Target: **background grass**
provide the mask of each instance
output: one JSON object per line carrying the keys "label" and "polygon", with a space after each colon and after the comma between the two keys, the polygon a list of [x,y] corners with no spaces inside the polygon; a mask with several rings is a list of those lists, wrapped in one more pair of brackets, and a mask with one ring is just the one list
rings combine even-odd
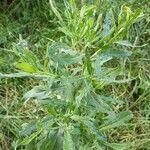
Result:
{"label": "background grass", "polygon": [[[127,38],[130,42],[142,46],[136,48],[128,47],[128,50],[133,52],[130,58],[127,59],[126,70],[130,76],[137,77],[133,81],[127,84],[115,85],[111,85],[106,89],[114,96],[118,99],[124,99],[127,103],[124,107],[128,110],[132,111],[134,115],[133,119],[122,128],[114,128],[108,131],[107,135],[109,135],[109,141],[118,143],[129,142],[130,144],[130,149],[137,150],[150,150],[150,49],[150,4],[148,0],[117,0],[113,1],[105,0],[82,0],[82,4],[92,3],[93,4],[97,3],[97,8],[99,12],[105,14],[111,7],[115,14],[116,17],[119,13],[121,5],[126,4],[133,10],[137,8],[141,8],[144,14],[144,19],[134,24],[129,30]],[[12,65],[18,58],[13,55],[13,44],[18,43],[19,35],[21,35],[29,44],[30,50],[37,54],[38,57],[42,62],[45,57],[47,45],[52,43],[53,41],[57,41],[64,36],[58,29],[59,25],[58,21],[52,10],[48,1],[44,0],[37,0],[33,1],[23,0],[13,0],[6,3],[5,5],[2,0],[0,6],[0,72],[7,73],[15,72],[16,70]],[[25,93],[35,85],[39,84],[39,81],[31,78],[20,78],[18,79],[0,79],[0,149],[5,150],[14,149],[16,140],[20,138],[21,125],[29,120],[35,119],[34,110],[34,103],[31,102],[26,105],[23,105],[23,94]],[[64,7],[61,0],[56,2],[58,7],[63,13]],[[81,4],[79,0],[79,7]]]}

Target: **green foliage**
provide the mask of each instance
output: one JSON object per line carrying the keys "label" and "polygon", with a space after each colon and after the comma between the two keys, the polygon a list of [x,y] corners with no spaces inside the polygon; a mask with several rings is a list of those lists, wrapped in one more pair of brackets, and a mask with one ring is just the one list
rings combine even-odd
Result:
{"label": "green foliage", "polygon": [[86,48],[92,48],[92,52],[94,52],[93,48],[94,49],[100,47],[103,49],[106,47],[107,48],[116,41],[126,37],[126,32],[128,29],[128,27],[132,25],[136,20],[142,16],[141,11],[138,9],[133,12],[130,9],[130,8],[124,5],[122,6],[121,11],[116,21],[114,17],[114,14],[112,10],[108,11],[105,16],[102,14],[98,14],[96,5],[84,5],[79,9],[77,5],[75,4],[76,3],[72,4],[74,2],[67,3],[66,1],[65,5],[66,9],[62,18],[61,15],[57,9],[55,8],[52,0],[50,0],[50,2],[52,9],[59,20],[61,27],[58,29],[65,34],[64,38],[62,40],[78,50],[82,51]]}
{"label": "green foliage", "polygon": [[[51,0],[48,8],[48,2],[37,2],[31,18],[35,17],[35,11],[38,10],[37,15],[49,20],[49,14],[54,19],[49,21],[53,26],[44,25],[44,29],[40,29],[43,23],[37,25],[32,31],[40,30],[42,34],[42,40],[37,33],[33,37],[24,38],[20,36],[18,42],[14,41],[10,57],[14,58],[10,63],[11,69],[9,75],[6,68],[0,75],[0,84],[8,86],[7,82],[17,82],[15,86],[19,88],[23,85],[25,89],[21,90],[21,94],[18,97],[24,94],[23,99],[18,105],[16,110],[15,104],[8,105],[8,94],[9,88],[6,88],[7,94],[4,97],[0,89],[0,98],[5,98],[6,103],[1,102],[2,123],[6,123],[6,128],[0,123],[1,130],[5,131],[4,128],[14,136],[14,141],[10,141],[11,147],[15,149],[36,150],[44,150],[48,149],[53,150],[71,150],[106,149],[123,150],[132,149],[141,148],[147,148],[149,145],[149,139],[142,139],[144,131],[141,129],[144,125],[149,132],[149,114],[146,113],[150,108],[148,103],[140,107],[142,111],[142,117],[138,120],[136,117],[136,108],[139,103],[149,98],[149,90],[148,63],[141,59],[137,64],[132,64],[135,58],[143,59],[147,57],[147,53],[135,51],[133,50],[142,48],[148,44],[146,43],[142,46],[128,41],[129,31],[135,26],[137,22],[142,22],[140,18],[144,17],[139,8],[133,11],[126,5],[122,5],[120,12],[114,12],[114,8],[109,9],[109,11],[99,11],[97,5],[100,1],[91,2],[83,1],[82,2],[71,0],[68,1],[64,0],[64,3],[57,2],[58,6]],[[23,10],[28,5],[26,12],[21,12],[19,8],[15,15],[24,14],[23,22],[30,20],[30,15],[27,15],[30,10],[31,3],[23,3],[22,0],[19,4]],[[9,41],[3,29],[1,36],[5,37],[0,41],[2,45],[2,51],[6,50],[4,45]],[[5,133],[2,132],[0,136],[3,149],[8,149],[5,140]],[[146,67],[141,72],[142,62],[146,63]],[[7,118],[16,116],[14,123]],[[0,59],[0,65],[4,65],[4,58]],[[45,34],[45,29],[50,33],[54,33],[54,35]],[[18,80],[27,79],[23,84]],[[36,41],[33,46],[29,46],[32,41]],[[55,31],[49,31],[56,25]],[[108,0],[105,5],[108,7],[110,3]],[[10,14],[15,13],[12,8]],[[135,120],[142,121],[142,125]],[[132,100],[137,96],[136,101]],[[142,94],[139,96],[139,90]],[[139,135],[142,137],[138,137],[138,131]]]}

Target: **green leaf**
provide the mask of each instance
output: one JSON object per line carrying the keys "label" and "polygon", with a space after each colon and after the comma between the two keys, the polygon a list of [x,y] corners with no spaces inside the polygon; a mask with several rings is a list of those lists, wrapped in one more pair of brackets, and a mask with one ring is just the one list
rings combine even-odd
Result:
{"label": "green leaf", "polygon": [[80,63],[84,55],[85,54],[82,54],[76,51],[61,43],[56,43],[52,44],[50,47],[48,47],[47,51],[49,56],[52,61],[53,59],[54,65],[59,64],[57,65],[62,66],[72,64]]}
{"label": "green leaf", "polygon": [[59,12],[55,7],[53,3],[54,3],[53,0],[49,0],[52,10],[59,20],[61,24],[62,22],[63,24],[63,20]]}
{"label": "green leaf", "polygon": [[62,150],[63,145],[62,138],[62,132],[59,128],[58,130],[56,130],[49,134],[49,138],[48,136],[50,142],[49,146],[46,148],[49,148],[51,150]]}
{"label": "green leaf", "polygon": [[88,14],[89,13],[94,12],[92,11],[96,8],[95,7],[94,5],[86,6],[85,5],[81,8],[80,13],[80,17],[82,18]]}
{"label": "green leaf", "polygon": [[148,44],[140,45],[135,45],[126,40],[121,40],[119,41],[113,42],[119,45],[128,47],[137,48],[146,46]]}
{"label": "green leaf", "polygon": [[91,133],[95,135],[97,139],[102,143],[100,144],[104,144],[108,141],[107,140],[106,136],[99,132],[92,121],[89,120],[87,116],[87,119],[85,116],[82,122],[85,123],[83,124],[87,126]]}
{"label": "green leaf", "polygon": [[107,143],[107,137],[99,131],[96,127],[94,123],[95,119],[91,118],[88,116],[83,116],[75,115],[70,118],[72,119],[79,122],[83,124],[87,127],[87,131],[90,131],[90,133],[96,136],[96,137],[101,143],[103,145]]}
{"label": "green leaf", "polygon": [[111,55],[101,54],[99,57],[99,55],[94,59],[96,59],[93,64],[93,65],[96,71],[99,67],[100,69],[102,65],[112,59],[112,56]]}
{"label": "green leaf", "polygon": [[126,25],[127,26],[129,26],[136,22],[137,20],[142,18],[143,16],[141,9],[138,8],[138,10],[137,8],[131,16],[130,15],[131,19],[130,18]]}
{"label": "green leaf", "polygon": [[128,41],[126,40],[121,40],[119,41],[114,42],[119,45],[130,47],[136,47]]}
{"label": "green leaf", "polygon": [[106,51],[102,53],[102,55],[111,57],[122,58],[128,57],[133,53],[131,51],[125,50],[120,50],[112,49],[108,49],[110,50],[106,50]]}
{"label": "green leaf", "polygon": [[107,82],[106,83],[106,84],[115,83],[127,83],[133,80],[134,79],[127,79],[117,80],[114,78],[110,78],[112,77],[108,78],[107,77],[100,80]]}
{"label": "green leaf", "polygon": [[88,103],[95,108],[96,111],[97,109],[97,112],[102,112],[108,114],[113,114],[114,113],[112,109],[107,103],[107,101],[106,101],[100,96],[96,94],[91,92],[92,93],[88,93],[87,96]]}
{"label": "green leaf", "polygon": [[25,137],[19,144],[20,145],[27,145],[28,144],[38,136],[42,131],[42,129],[37,130],[39,131],[33,133],[29,136]]}
{"label": "green leaf", "polygon": [[31,73],[34,73],[38,71],[37,68],[32,65],[31,64],[24,61],[18,61],[20,62],[16,62],[14,65],[15,67],[23,71]]}
{"label": "green leaf", "polygon": [[130,149],[130,148],[132,144],[133,143],[126,142],[128,143],[108,143],[107,145],[113,149],[114,150],[126,150]]}
{"label": "green leaf", "polygon": [[20,133],[20,135],[27,136],[31,134],[31,133],[37,129],[37,126],[36,121],[31,121],[33,122],[27,123],[22,124],[22,129]]}
{"label": "green leaf", "polygon": [[103,31],[103,35],[104,37],[108,35],[109,34],[111,30],[112,22],[111,18],[110,13],[106,13],[106,16],[104,20]]}
{"label": "green leaf", "polygon": [[71,132],[70,130],[66,130],[64,133],[63,146],[63,150],[75,150],[74,144],[72,138],[70,131]]}
{"label": "green leaf", "polygon": [[4,61],[3,58],[0,57],[0,65],[2,65]]}
{"label": "green leaf", "polygon": [[5,74],[0,73],[0,78],[15,78],[28,77],[40,78],[45,79],[52,78],[50,77],[54,75],[45,75],[34,73],[18,72],[20,73]]}
{"label": "green leaf", "polygon": [[102,28],[102,14],[99,14],[98,18],[97,19],[96,24],[94,30],[96,31]]}
{"label": "green leaf", "polygon": [[31,98],[35,98],[36,100],[40,100],[44,99],[49,98],[49,91],[46,87],[42,86],[35,86],[34,88],[26,93],[23,98],[27,101]]}
{"label": "green leaf", "polygon": [[87,56],[86,58],[86,62],[85,62],[87,69],[88,72],[91,76],[93,74],[93,70],[92,63],[90,59],[91,58]]}
{"label": "green leaf", "polygon": [[108,117],[106,122],[101,126],[100,130],[105,130],[112,129],[112,128],[121,126],[125,124],[125,122],[130,120],[133,116],[133,114],[129,111],[124,111],[122,112],[121,112],[115,116],[116,117],[110,116]]}
{"label": "green leaf", "polygon": [[20,58],[19,62],[15,63],[14,65],[18,68],[24,71],[31,72],[35,72],[39,70],[39,69],[43,70],[43,66],[40,63],[40,61],[33,52],[34,51],[29,50],[27,43],[25,40],[20,39],[19,42],[20,43],[14,44],[14,49],[13,47],[15,54],[16,52],[16,55],[20,57]]}

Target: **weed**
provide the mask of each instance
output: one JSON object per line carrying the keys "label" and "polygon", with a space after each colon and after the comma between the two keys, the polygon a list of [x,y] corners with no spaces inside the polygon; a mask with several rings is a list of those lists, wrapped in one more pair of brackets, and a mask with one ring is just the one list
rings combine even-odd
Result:
{"label": "weed", "polygon": [[[48,3],[43,1],[43,3],[38,1],[36,7],[32,7],[31,3],[24,3],[21,1],[18,5],[25,9],[23,12],[17,9],[17,14],[14,8],[16,1],[9,7],[11,16],[14,13],[20,20],[20,14],[24,14],[19,24],[25,24],[25,28],[19,28],[9,29],[13,34],[12,38],[7,35],[3,23],[1,27],[2,31],[1,50],[7,54],[7,58],[3,53],[0,63],[3,67],[1,67],[0,80],[1,85],[0,96],[2,100],[0,109],[1,113],[1,133],[0,137],[2,149],[32,149],[59,149],[69,150],[78,149],[113,149],[117,150],[138,149],[149,149],[149,90],[150,86],[149,81],[149,67],[147,47],[149,42],[143,34],[148,34],[148,23],[147,19],[140,20],[149,16],[144,16],[139,8],[132,12],[130,7],[122,4],[120,12],[116,13],[114,9],[120,9],[113,3],[113,7],[106,12],[107,9],[99,10],[98,5],[101,1],[96,1],[96,5],[87,1],[77,2],[73,0],[67,1],[63,3],[58,2],[59,7],[51,0],[48,8]],[[51,26],[47,24],[42,28],[43,23],[38,17],[41,16],[49,20],[49,14]],[[39,10],[33,26],[30,20],[36,16],[35,10]],[[29,17],[31,13],[30,8],[35,8],[31,18]],[[17,42],[16,35],[23,30]],[[109,9],[111,2],[107,1],[105,4]],[[22,101],[20,101],[23,93],[24,106]],[[4,62],[9,58],[9,62],[4,65]],[[13,42],[6,45],[9,39]],[[7,26],[12,28],[13,22]],[[50,29],[56,29],[51,32]],[[132,31],[132,36],[129,35]],[[33,33],[35,35],[29,36]],[[51,33],[55,34],[50,36]]]}

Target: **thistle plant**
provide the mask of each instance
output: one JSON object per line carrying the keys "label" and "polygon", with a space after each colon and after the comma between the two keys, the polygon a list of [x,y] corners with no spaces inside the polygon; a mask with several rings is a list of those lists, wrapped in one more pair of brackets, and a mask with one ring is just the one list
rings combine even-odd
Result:
{"label": "thistle plant", "polygon": [[[105,14],[98,14],[97,7],[93,5],[79,6],[72,0],[69,2],[64,2],[65,11],[64,11],[63,17],[52,0],[50,0],[51,8],[56,16],[60,25],[58,30],[62,35],[59,40],[47,45],[46,55],[44,60],[40,60],[38,56],[29,50],[27,42],[21,38],[20,39],[18,44],[14,44],[13,48],[16,56],[18,57],[18,61],[13,64],[14,68],[20,70],[16,73],[8,74],[0,74],[1,78],[23,77],[38,78],[39,80],[39,85],[35,86],[29,91],[24,94],[25,105],[30,101],[34,102],[34,107],[33,115],[37,117],[28,121],[22,125],[21,138],[15,144],[15,148],[19,147],[23,147],[27,150],[36,149],[41,150],[45,150],[49,149],[54,150],[73,150],[77,149],[81,150],[88,149],[121,149],[128,149],[131,145],[128,143],[122,143],[118,144],[110,142],[108,136],[109,130],[116,128],[120,128],[134,116],[129,110],[127,110],[123,107],[127,102],[112,96],[108,88],[110,86],[114,84],[122,84],[130,82],[132,80],[125,69],[125,61],[133,52],[123,49],[129,44],[125,39],[127,36],[129,27],[141,17],[141,11],[139,10],[132,12],[129,7],[123,5],[117,19],[115,19],[112,9]],[[118,48],[123,48],[121,49],[114,48],[114,44]],[[111,65],[114,61],[115,66]]]}

